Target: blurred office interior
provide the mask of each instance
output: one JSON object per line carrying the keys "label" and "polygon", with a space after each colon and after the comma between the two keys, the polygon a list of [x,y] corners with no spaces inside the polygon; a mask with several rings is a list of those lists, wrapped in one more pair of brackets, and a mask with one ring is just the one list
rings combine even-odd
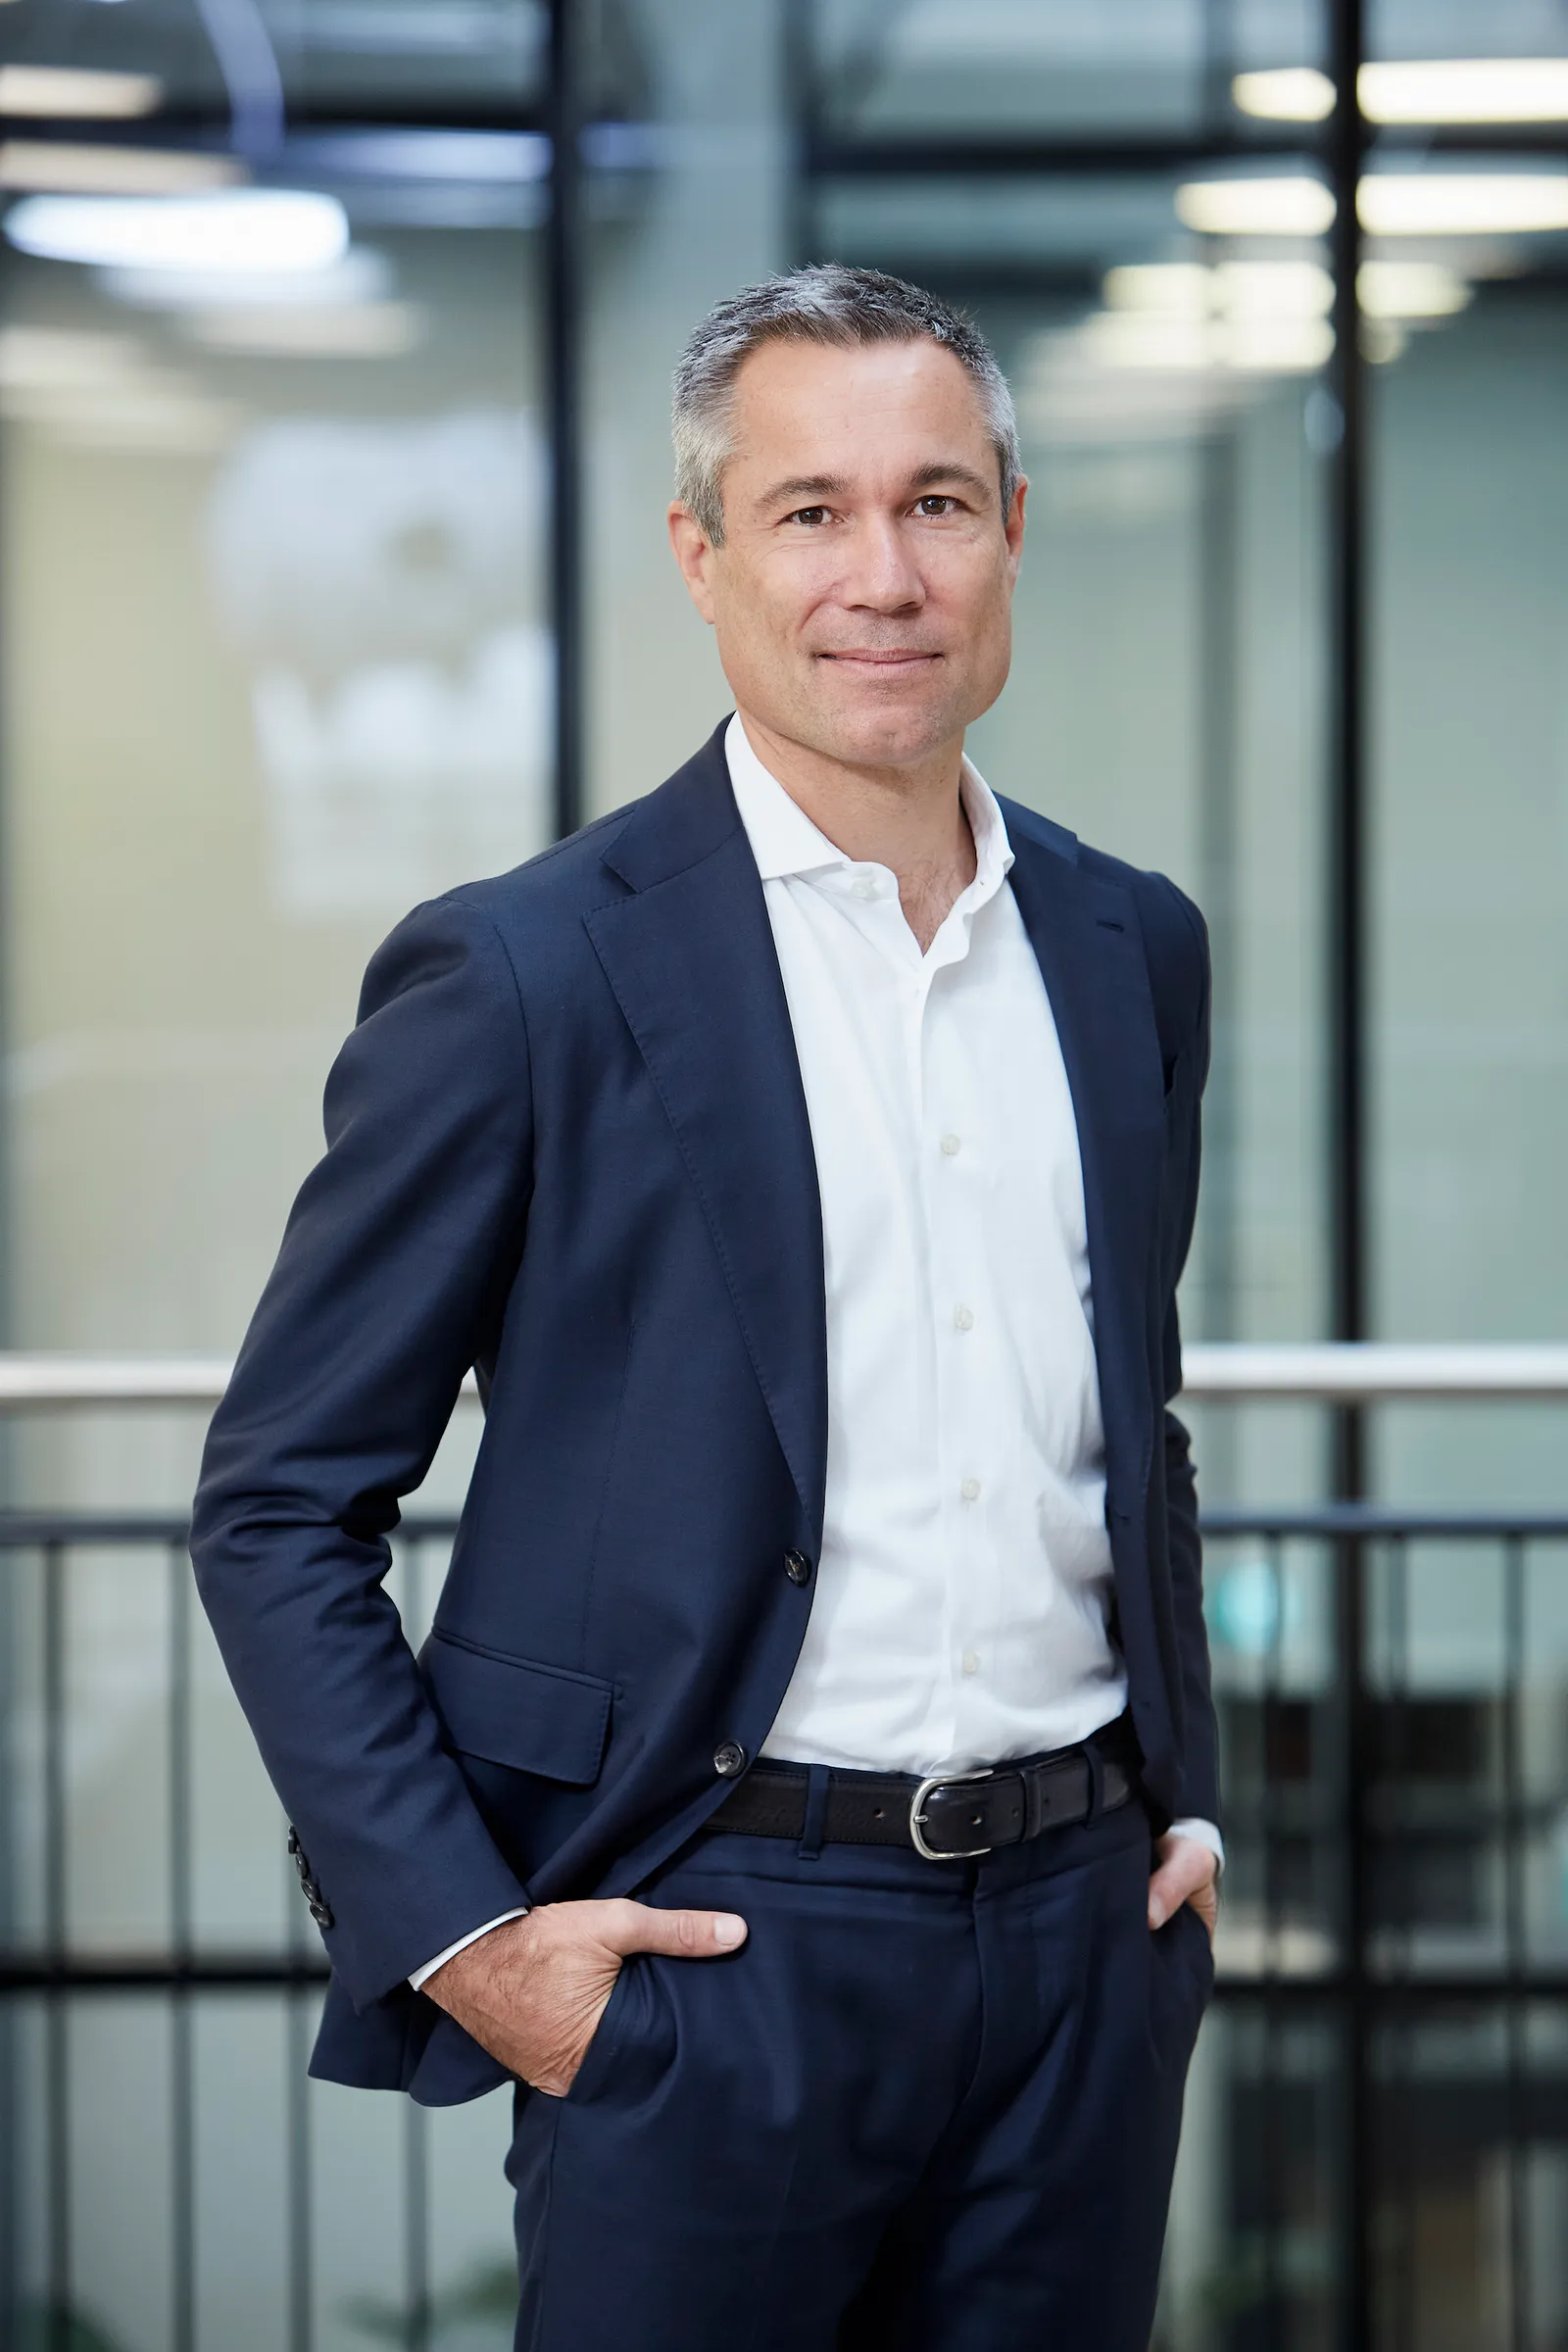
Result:
{"label": "blurred office interior", "polygon": [[[664,547],[668,372],[689,326],[716,298],[792,261],[830,257],[887,267],[961,300],[991,333],[1015,387],[1032,490],[1012,683],[970,745],[990,782],[1193,892],[1214,938],[1215,1034],[1201,1218],[1183,1301],[1190,1342],[1548,1342],[1568,1336],[1568,6],[1559,0],[0,0],[5,1348],[134,1359],[231,1355],[319,1137],[319,1089],[373,945],[409,906],[653,787],[725,713],[725,685]],[[1561,1396],[1366,1402],[1219,1398],[1195,1404],[1231,1808],[1220,1988],[1195,2066],[1157,2340],[1163,2352],[1564,2352],[1568,2338],[1568,1421]],[[3,1425],[0,1618],[8,1717],[0,2026],[0,2343],[54,2352],[498,2352],[511,2341],[504,2104],[431,2115],[302,2080],[320,1969],[271,1799],[190,1600],[179,1540],[204,1416],[144,1405],[18,1413]],[[394,1569],[411,1627],[427,1612],[474,1433],[462,1407]]]}

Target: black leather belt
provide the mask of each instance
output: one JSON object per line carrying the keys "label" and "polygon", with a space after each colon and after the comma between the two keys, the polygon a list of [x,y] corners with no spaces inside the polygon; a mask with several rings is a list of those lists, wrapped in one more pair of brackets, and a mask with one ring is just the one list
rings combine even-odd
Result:
{"label": "black leather belt", "polygon": [[[829,1772],[820,1835],[823,1842],[911,1847],[929,1860],[967,1859],[1033,1838],[1048,1830],[1071,1826],[1126,1804],[1137,1787],[1138,1752],[1125,1715],[1078,1746],[978,1772],[925,1778],[838,1770]],[[803,1839],[807,1827],[809,1776],[805,1766],[760,1762],[726,1795],[706,1826],[713,1832]]]}

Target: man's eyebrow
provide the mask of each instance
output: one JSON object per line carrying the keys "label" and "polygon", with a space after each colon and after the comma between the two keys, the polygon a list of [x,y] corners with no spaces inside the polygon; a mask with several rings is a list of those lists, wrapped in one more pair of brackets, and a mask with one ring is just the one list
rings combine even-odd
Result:
{"label": "man's eyebrow", "polygon": [[942,483],[961,483],[982,497],[988,497],[997,487],[996,478],[988,478],[960,462],[931,464],[921,468],[909,479],[908,491],[917,496]]}
{"label": "man's eyebrow", "polygon": [[760,503],[766,508],[783,502],[804,503],[842,496],[849,486],[842,476],[817,475],[791,477],[776,484],[763,495]]}
{"label": "man's eyebrow", "polygon": [[[931,463],[919,468],[905,484],[905,496],[917,497],[943,484],[962,485],[982,499],[988,498],[997,485],[960,461]],[[844,496],[851,486],[842,476],[822,475],[789,477],[773,485],[759,502],[766,510],[784,504],[808,504]]]}

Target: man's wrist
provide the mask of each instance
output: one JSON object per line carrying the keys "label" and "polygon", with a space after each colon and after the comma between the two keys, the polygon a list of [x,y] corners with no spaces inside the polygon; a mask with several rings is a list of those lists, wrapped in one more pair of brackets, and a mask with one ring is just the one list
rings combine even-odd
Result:
{"label": "man's wrist", "polygon": [[1223,1838],[1216,1824],[1200,1817],[1183,1817],[1171,1823],[1165,1835],[1171,1838],[1187,1838],[1205,1847],[1215,1858],[1218,1873],[1224,1870],[1225,1858]]}
{"label": "man's wrist", "polygon": [[527,1915],[527,1906],[511,1909],[465,1935],[410,1975],[408,1982],[415,1991],[420,1991],[432,1976],[460,1953],[503,1926]]}

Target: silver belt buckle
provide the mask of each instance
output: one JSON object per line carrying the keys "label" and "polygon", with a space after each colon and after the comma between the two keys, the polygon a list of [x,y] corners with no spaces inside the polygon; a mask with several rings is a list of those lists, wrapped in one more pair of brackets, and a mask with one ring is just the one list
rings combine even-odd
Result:
{"label": "silver belt buckle", "polygon": [[917,1852],[924,1858],[936,1862],[982,1857],[995,1849],[986,1845],[950,1853],[939,1851],[928,1844],[922,1834],[925,1815],[922,1808],[931,1791],[939,1788],[988,1781],[994,1777],[996,1768],[989,1767],[965,1773],[941,1773],[930,1776],[921,1782],[910,1799],[909,1828],[911,1840]]}

